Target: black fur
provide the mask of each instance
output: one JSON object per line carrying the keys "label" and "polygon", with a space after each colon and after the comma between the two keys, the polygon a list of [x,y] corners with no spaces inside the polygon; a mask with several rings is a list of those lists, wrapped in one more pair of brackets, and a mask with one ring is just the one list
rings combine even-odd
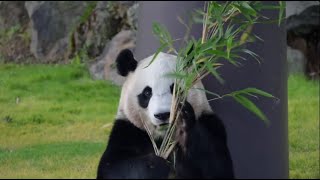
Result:
{"label": "black fur", "polygon": [[151,142],[148,135],[146,133],[129,122],[124,120],[116,120],[111,133],[108,144],[107,148],[104,153],[100,161],[98,168],[98,172],[97,179],[123,179],[131,178],[129,179],[152,178],[160,178],[162,179],[167,178],[170,170],[170,166],[168,165],[167,161],[155,155]]}
{"label": "black fur", "polygon": [[118,72],[119,75],[123,76],[127,76],[130,71],[135,71],[135,70],[137,66],[137,62],[134,58],[133,54],[132,54],[131,50],[127,49],[125,49],[121,51],[117,57],[116,61],[116,65]]}
{"label": "black fur", "polygon": [[143,108],[147,108],[151,97],[152,97],[152,87],[151,89],[148,85],[147,87],[145,87],[141,94],[138,95],[138,101],[139,105]]}
{"label": "black fur", "polygon": [[[165,160],[154,155],[152,145],[147,133],[137,128],[128,121],[117,120],[112,131],[107,148],[101,159],[98,170],[98,178],[167,178],[170,171],[174,169],[176,178],[234,178],[233,166],[230,154],[227,145],[227,139],[224,126],[220,119],[215,114],[202,114],[198,120],[195,120],[194,112],[191,105],[187,103],[183,106],[182,113],[182,121],[177,123],[179,127],[176,135],[179,140],[176,150],[176,162],[174,167]],[[182,132],[182,134],[179,133],[179,128]]]}
{"label": "black fur", "polygon": [[187,101],[182,108],[182,117],[177,126],[177,137],[179,145],[177,152],[176,175],[179,178],[197,178],[222,179],[226,178],[230,179],[234,178],[233,165],[230,153],[227,146],[227,138],[225,128],[221,120],[214,114],[202,114],[198,120],[195,120],[195,115],[192,107]]}

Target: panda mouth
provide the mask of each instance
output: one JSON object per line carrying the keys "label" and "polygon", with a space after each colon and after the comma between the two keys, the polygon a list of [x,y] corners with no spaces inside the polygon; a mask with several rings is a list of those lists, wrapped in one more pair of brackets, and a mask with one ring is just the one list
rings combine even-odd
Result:
{"label": "panda mouth", "polygon": [[169,127],[169,123],[163,123],[159,125],[158,124],[158,128],[161,130],[165,130]]}
{"label": "panda mouth", "polygon": [[166,122],[158,125],[160,126],[158,127],[162,127],[170,125],[168,124],[170,123]]}

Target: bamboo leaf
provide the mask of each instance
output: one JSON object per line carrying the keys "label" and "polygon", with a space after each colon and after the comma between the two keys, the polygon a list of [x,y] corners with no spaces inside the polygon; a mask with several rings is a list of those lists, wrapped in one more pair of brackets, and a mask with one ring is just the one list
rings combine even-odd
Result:
{"label": "bamboo leaf", "polygon": [[253,27],[252,25],[249,25],[243,33],[241,37],[240,38],[240,44],[245,44],[243,43],[247,42],[248,37],[249,37]]}
{"label": "bamboo leaf", "polygon": [[264,40],[258,36],[259,35],[254,34],[254,37],[260,41],[264,42]]}
{"label": "bamboo leaf", "polygon": [[166,46],[167,48],[167,45],[165,44],[163,44],[159,47],[161,48],[158,48],[152,59],[149,64],[145,67],[143,68],[146,68],[150,66],[156,58],[157,57],[159,53],[163,51]]}
{"label": "bamboo leaf", "polygon": [[232,25],[226,29],[225,34],[225,38],[227,38],[232,35],[233,35],[234,31],[232,31],[234,27],[234,25]]}
{"label": "bamboo leaf", "polygon": [[227,58],[228,57],[226,52],[219,50],[210,50],[206,51],[206,52],[212,55],[214,55],[220,57]]}
{"label": "bamboo leaf", "polygon": [[230,52],[232,47],[232,43],[233,39],[232,36],[230,36],[227,41],[227,57],[229,60],[230,56]]}
{"label": "bamboo leaf", "polygon": [[189,42],[186,48],[185,47],[184,55],[186,58],[189,54],[192,58],[193,57],[195,53],[194,52],[195,49],[194,46],[193,42]]}
{"label": "bamboo leaf", "polygon": [[247,88],[240,90],[232,92],[231,95],[237,95],[246,94],[251,95],[255,94],[270,98],[276,98],[271,94],[269,93],[259,89],[250,87],[251,88]]}
{"label": "bamboo leaf", "polygon": [[203,91],[211,95],[213,95],[217,97],[221,97],[219,94],[209,91],[205,89],[199,88],[189,88],[192,89]]}
{"label": "bamboo leaf", "polygon": [[251,56],[260,63],[260,58],[259,60],[260,57],[255,53],[250,50],[246,49],[243,49],[243,53],[244,52],[250,55]]}
{"label": "bamboo leaf", "polygon": [[165,77],[169,77],[178,79],[182,79],[186,78],[187,75],[185,73],[179,72],[172,72],[174,73],[169,73],[165,74]]}
{"label": "bamboo leaf", "polygon": [[284,15],[284,11],[286,6],[284,1],[279,1],[280,8],[279,12],[279,16],[278,25],[280,26],[282,19]]}
{"label": "bamboo leaf", "polygon": [[211,63],[207,62],[206,65],[207,68],[210,73],[222,84],[224,83],[224,81],[217,71],[212,67]]}
{"label": "bamboo leaf", "polygon": [[204,43],[203,43],[200,49],[199,53],[203,53],[207,51],[208,50],[212,49],[213,51],[215,49],[216,43],[216,42],[211,40],[214,38],[210,39],[206,42]]}
{"label": "bamboo leaf", "polygon": [[209,50],[206,52],[212,55],[214,55],[218,57],[223,58],[227,60],[233,65],[237,67],[240,65],[236,62],[236,61],[229,57],[228,56],[227,52],[222,51],[218,50]]}
{"label": "bamboo leaf", "polygon": [[194,17],[193,20],[195,23],[203,23],[203,19],[199,17]]}
{"label": "bamboo leaf", "polygon": [[232,96],[235,100],[247,109],[253,113],[266,123],[269,124],[269,121],[263,112],[251,101],[247,98],[241,95],[237,94],[237,95]]}
{"label": "bamboo leaf", "polygon": [[199,59],[195,62],[198,63],[203,63],[207,61],[209,59],[205,57],[200,59]]}
{"label": "bamboo leaf", "polygon": [[167,29],[163,26],[156,22],[153,22],[152,26],[153,28],[153,33],[158,37],[160,42],[162,43],[160,44],[164,44],[171,45],[169,44],[173,42],[173,41],[170,34]]}
{"label": "bamboo leaf", "polygon": [[263,96],[270,98],[275,98],[273,95],[269,93],[259,89],[255,88],[246,88],[245,90],[246,92],[253,93]]}
{"label": "bamboo leaf", "polygon": [[246,2],[244,1],[242,2],[241,3],[241,8],[243,12],[250,15],[255,16],[257,15],[256,11]]}
{"label": "bamboo leaf", "polygon": [[153,33],[157,34],[157,35],[161,33],[160,26],[159,24],[154,22],[152,26],[153,30]]}
{"label": "bamboo leaf", "polygon": [[187,92],[188,90],[188,88],[189,90],[192,85],[192,83],[194,80],[194,74],[196,73],[191,73],[191,74],[186,76],[185,81],[184,91]]}
{"label": "bamboo leaf", "polygon": [[226,58],[231,64],[237,67],[240,67],[238,66],[242,64],[236,61],[232,58]]}

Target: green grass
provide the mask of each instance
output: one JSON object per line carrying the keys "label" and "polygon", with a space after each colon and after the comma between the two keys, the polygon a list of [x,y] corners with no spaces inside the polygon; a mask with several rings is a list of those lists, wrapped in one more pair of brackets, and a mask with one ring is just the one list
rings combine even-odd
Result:
{"label": "green grass", "polygon": [[54,65],[56,66],[38,65],[30,65],[26,66],[16,65],[0,65],[0,178],[95,178],[98,161],[105,147],[108,136],[116,111],[120,93],[120,88],[116,87],[105,81],[95,81],[91,80],[87,71],[82,67],[78,66]]}
{"label": "green grass", "polygon": [[[84,67],[69,65],[57,65],[53,66],[43,65],[0,65],[0,178],[95,178],[99,159],[105,147],[111,127],[117,108],[120,92],[120,88],[116,87],[105,81],[92,81]],[[288,81],[289,109],[290,170],[290,178],[319,178],[319,85],[314,82],[309,82],[300,76],[291,76]]]}
{"label": "green grass", "polygon": [[290,162],[290,178],[320,178],[319,171],[320,168],[319,163],[319,81],[307,81],[301,76],[290,76],[288,83],[288,95],[289,103],[288,101],[289,124],[289,142],[290,146],[289,148],[290,152],[289,156]]}

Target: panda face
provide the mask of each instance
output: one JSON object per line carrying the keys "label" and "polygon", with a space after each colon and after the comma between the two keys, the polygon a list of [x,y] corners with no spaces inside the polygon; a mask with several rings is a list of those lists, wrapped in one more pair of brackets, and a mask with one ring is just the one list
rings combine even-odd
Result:
{"label": "panda face", "polygon": [[[119,74],[126,77],[126,80],[123,85],[117,114],[117,119],[126,119],[132,122],[137,127],[144,129],[143,120],[153,130],[159,130],[164,128],[157,128],[163,125],[169,123],[170,112],[172,101],[172,95],[174,84],[174,79],[165,75],[175,71],[176,65],[176,56],[165,53],[159,53],[156,59],[151,64],[154,54],[138,62],[133,57],[131,51],[126,50],[121,52],[116,61]],[[213,111],[209,105],[204,91],[194,90],[190,90],[187,100],[193,107],[197,118],[201,113]],[[195,84],[195,88],[200,89],[204,87],[201,82]]]}
{"label": "panda face", "polygon": [[169,123],[170,111],[172,99],[173,82],[165,80],[162,81],[165,81],[158,84],[160,85],[154,84],[152,86],[156,88],[151,88],[150,86],[146,86],[138,96],[137,94],[138,103],[141,108],[142,108],[141,113],[142,111],[149,120],[150,120],[153,125],[158,126],[164,125]]}
{"label": "panda face", "polygon": [[170,55],[159,54],[157,59],[148,66],[150,61],[146,60],[140,62],[137,68],[131,75],[130,82],[134,82],[134,87],[130,91],[136,99],[138,106],[138,110],[146,120],[155,126],[159,126],[164,125],[169,123],[170,112],[172,100],[173,80],[174,79],[164,76],[168,73],[173,72],[175,65],[175,61]]}
{"label": "panda face", "polygon": [[120,102],[120,111],[123,112],[124,116],[140,126],[139,121],[143,120],[148,122],[148,124],[156,127],[170,123],[169,122],[170,112],[171,106],[173,85],[174,79],[166,76],[168,73],[172,73],[175,69],[176,61],[176,56],[163,53],[158,54],[157,58],[150,64],[154,56],[151,56],[138,62],[134,61],[132,54],[127,50],[120,53],[117,63],[119,74],[127,77],[125,83],[123,84]]}

